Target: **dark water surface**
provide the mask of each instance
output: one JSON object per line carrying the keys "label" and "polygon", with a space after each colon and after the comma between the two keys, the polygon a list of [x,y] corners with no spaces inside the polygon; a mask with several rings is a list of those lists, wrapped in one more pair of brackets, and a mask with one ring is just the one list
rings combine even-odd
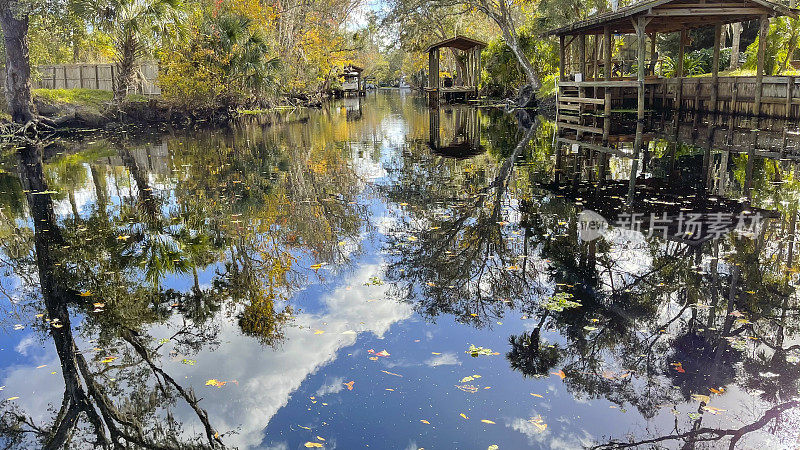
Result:
{"label": "dark water surface", "polygon": [[554,125],[546,120],[462,107],[444,107],[433,115],[417,97],[394,92],[347,100],[320,111],[297,110],[249,120],[232,130],[98,136],[36,148],[3,150],[0,172],[0,303],[3,308],[0,341],[0,435],[9,448],[91,448],[118,442],[126,448],[236,448],[517,449],[636,445],[640,448],[797,448],[800,434],[800,331],[796,231],[800,186],[798,166],[781,153],[763,156],[701,148],[654,138],[640,160],[633,190],[630,183],[631,159],[588,149],[554,148]]}

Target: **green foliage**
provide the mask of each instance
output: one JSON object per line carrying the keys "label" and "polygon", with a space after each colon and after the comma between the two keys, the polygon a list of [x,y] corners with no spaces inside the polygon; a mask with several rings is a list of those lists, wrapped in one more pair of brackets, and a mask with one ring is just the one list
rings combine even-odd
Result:
{"label": "green foliage", "polygon": [[[787,69],[788,61],[792,60],[798,45],[798,38],[800,35],[800,19],[794,19],[787,17],[780,17],[772,20],[767,37],[764,65],[765,73],[769,75],[777,74]],[[746,69],[756,69],[759,41],[758,36],[755,41],[745,50],[745,63],[743,67]]]}
{"label": "green foliage", "polygon": [[[483,66],[483,89],[489,96],[504,97],[513,95],[516,88],[526,82],[525,75],[521,69],[517,60],[511,49],[502,38],[498,37],[492,40],[482,54]],[[549,88],[554,91],[554,78],[547,84],[547,75],[554,74],[558,67],[558,50],[555,41],[538,37],[532,27],[525,27],[519,30],[518,37],[521,47],[536,71],[544,78],[540,95],[545,94]]]}
{"label": "green foliage", "polygon": [[581,306],[581,303],[572,300],[573,296],[571,294],[563,292],[559,292],[545,302],[543,305],[544,308],[550,311],[557,312],[561,312],[567,309],[577,308]]}
{"label": "green foliage", "polygon": [[264,35],[251,19],[232,12],[224,12],[220,14],[203,17],[201,25],[191,31],[187,41],[164,53],[161,58],[161,85],[163,97],[168,101],[188,109],[214,108],[221,106],[245,106],[261,104],[268,95],[275,92],[274,75],[278,69],[279,59],[271,56],[272,52]]}

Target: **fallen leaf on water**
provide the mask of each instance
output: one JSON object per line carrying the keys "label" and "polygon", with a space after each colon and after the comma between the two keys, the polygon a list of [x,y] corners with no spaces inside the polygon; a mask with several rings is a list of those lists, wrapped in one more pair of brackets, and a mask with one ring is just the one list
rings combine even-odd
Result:
{"label": "fallen leaf on water", "polygon": [[441,353],[439,352],[430,352],[434,355],[441,355]]}
{"label": "fallen leaf on water", "polygon": [[210,379],[206,381],[205,385],[208,386],[213,386],[219,388],[223,387],[227,382],[218,380],[216,379]]}
{"label": "fallen leaf on water", "polygon": [[678,362],[679,363],[671,363],[671,364],[677,372],[681,373],[685,373],[685,369],[682,367],[682,363]]}
{"label": "fallen leaf on water", "polygon": [[725,409],[721,409],[709,406],[704,406],[703,409],[708,412],[715,415],[719,414],[722,412],[726,411]]}
{"label": "fallen leaf on water", "polygon": [[314,331],[315,336],[317,334],[324,334],[324,332],[325,331],[321,330],[318,329]]}
{"label": "fallen leaf on water", "polygon": [[547,424],[545,424],[540,414],[528,420],[528,422],[532,424],[538,428],[540,432],[545,430],[547,428]]}
{"label": "fallen leaf on water", "polygon": [[21,324],[17,324],[12,328],[15,330],[21,330],[25,328],[25,326]]}
{"label": "fallen leaf on water", "polygon": [[482,419],[481,422],[489,424],[496,424],[495,422],[487,419]]}
{"label": "fallen leaf on water", "polygon": [[460,380],[461,383],[464,383],[472,381],[478,378],[481,378],[481,376],[477,374],[474,375],[465,377]]}
{"label": "fallen leaf on water", "polygon": [[404,377],[402,375],[395,373],[384,370],[382,370],[380,371],[389,375],[400,377]]}
{"label": "fallen leaf on water", "polygon": [[118,358],[116,357],[110,356],[112,357],[107,357],[99,362],[103,363],[109,363]]}
{"label": "fallen leaf on water", "polygon": [[353,391],[354,381],[349,381],[351,382],[343,383],[346,386],[348,390]]}
{"label": "fallen leaf on water", "polygon": [[543,396],[538,394],[531,393],[530,395],[535,396],[533,397],[543,398]]}
{"label": "fallen leaf on water", "polygon": [[298,427],[303,429],[310,430],[311,430],[311,428],[299,425],[298,426]]}
{"label": "fallen leaf on water", "polygon": [[490,349],[482,347],[477,347],[470,343],[470,348],[465,352],[468,353],[473,357],[477,357],[480,355],[499,355],[499,352],[494,352]]}
{"label": "fallen leaf on water", "polygon": [[487,449],[488,450],[499,450],[499,446],[495,444],[491,444]]}
{"label": "fallen leaf on water", "polygon": [[421,418],[420,422],[426,424],[430,424],[430,422],[426,420],[422,419]]}
{"label": "fallen leaf on water", "polygon": [[460,413],[460,416],[465,419],[468,419],[468,415],[467,417],[464,413]]}
{"label": "fallen leaf on water", "polygon": [[40,365],[35,368],[38,369],[48,366],[45,364],[41,365]]}
{"label": "fallen leaf on water", "polygon": [[720,389],[710,388],[709,387],[709,391],[716,394],[720,394],[724,393],[725,389],[722,387],[718,388]]}
{"label": "fallen leaf on water", "polygon": [[309,441],[304,444],[305,447],[310,448],[322,448],[324,447],[323,444]]}
{"label": "fallen leaf on water", "polygon": [[702,402],[709,403],[710,401],[710,397],[706,395],[700,394],[692,394],[691,397],[695,400]]}
{"label": "fallen leaf on water", "polygon": [[325,440],[325,439],[319,436],[316,436],[317,439],[324,442]]}
{"label": "fallen leaf on water", "polygon": [[193,366],[196,364],[196,360],[186,359],[182,359],[181,363],[185,365],[188,365]]}
{"label": "fallen leaf on water", "polygon": [[455,385],[457,388],[465,392],[471,393],[475,394],[474,393],[478,392],[478,388],[472,385],[464,384],[466,385]]}
{"label": "fallen leaf on water", "polygon": [[20,398],[17,396],[13,396],[15,397],[11,397],[6,400],[8,401],[10,401],[15,400]]}
{"label": "fallen leaf on water", "polygon": [[375,352],[375,350],[374,349],[370,349],[369,348],[368,353],[373,354],[377,356],[386,357],[390,356],[390,352],[389,354],[385,349],[379,352]]}
{"label": "fallen leaf on water", "polygon": [[550,374],[559,376],[562,380],[565,379],[566,376],[562,369],[557,372],[553,372]]}

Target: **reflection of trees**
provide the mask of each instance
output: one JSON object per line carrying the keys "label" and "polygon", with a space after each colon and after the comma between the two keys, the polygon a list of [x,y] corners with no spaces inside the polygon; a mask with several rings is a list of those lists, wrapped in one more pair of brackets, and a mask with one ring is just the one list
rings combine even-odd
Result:
{"label": "reflection of trees", "polygon": [[[38,441],[43,448],[62,448],[78,437],[98,447],[115,448],[131,445],[149,448],[201,448],[222,446],[222,441],[209,422],[206,412],[198,406],[199,401],[190,390],[186,390],[158,366],[156,358],[139,333],[125,326],[118,327],[116,343],[127,342],[131,347],[127,350],[121,350],[117,359],[123,363],[114,378],[108,378],[111,372],[108,368],[96,371],[75,342],[68,307],[85,305],[77,291],[66,285],[65,269],[60,261],[67,246],[53,210],[53,205],[44,177],[40,148],[30,147],[20,151],[23,183],[28,192],[28,201],[35,229],[36,266],[46,313],[46,323],[58,354],[65,386],[63,400],[50,425],[37,425],[32,420],[13,408],[4,412],[2,418],[2,430],[11,443],[20,444],[29,436]],[[157,407],[169,405],[179,399],[185,401],[195,412],[205,431],[205,438],[192,437],[187,440],[180,424],[167,411],[167,420],[163,420],[155,411]],[[123,399],[113,400],[120,385],[126,382],[137,387]],[[144,388],[142,367],[146,367],[157,383],[153,388]],[[78,424],[85,420],[87,428]]]}
{"label": "reflection of trees", "polygon": [[[181,146],[172,156],[180,170],[171,177],[153,172],[149,150],[143,165],[142,150],[128,141],[110,144],[114,151],[92,149],[59,157],[44,166],[39,148],[22,151],[21,175],[35,232],[17,224],[26,222],[25,207],[2,208],[0,230],[15,238],[2,241],[2,264],[24,283],[33,302],[44,301],[45,315],[38,327],[50,331],[58,353],[65,382],[64,402],[46,424],[35,423],[25,412],[6,403],[1,427],[7,441],[21,445],[35,441],[45,448],[59,448],[80,442],[101,447],[175,448],[201,448],[222,446],[221,437],[212,427],[199,399],[163,368],[160,355],[169,344],[173,355],[190,356],[206,347],[218,345],[218,314],[228,314],[244,332],[266,345],[277,345],[283,338],[283,327],[291,317],[291,309],[284,305],[300,277],[299,260],[344,263],[352,256],[364,225],[365,209],[356,202],[362,182],[350,164],[350,149],[337,143],[338,124],[322,119],[319,130],[310,133],[286,126],[283,133],[263,132],[247,136],[248,142],[237,135],[202,136],[168,144]],[[191,408],[202,432],[195,436],[171,411]],[[22,205],[22,190],[14,179],[0,197],[3,205]],[[92,180],[96,200],[78,209],[75,193]],[[53,200],[60,195],[71,202],[71,213],[59,222],[53,211]],[[187,289],[166,288],[176,277],[191,280]],[[158,341],[147,330],[158,325],[168,336]],[[77,348],[91,341],[94,352]],[[46,178],[56,187],[49,192]],[[210,283],[200,279],[210,272]],[[8,297],[16,294],[0,287]],[[106,162],[97,161],[100,153]]]}
{"label": "reflection of trees", "polygon": [[[513,307],[534,324],[532,330],[509,337],[510,350],[505,354],[512,368],[534,378],[563,370],[565,386],[577,397],[606,399],[624,408],[634,407],[647,419],[657,416],[665,405],[694,404],[687,431],[679,431],[677,416],[674,434],[641,443],[645,445],[679,438],[691,443],[725,438],[735,442],[794,406],[798,388],[800,346],[794,343],[797,335],[795,242],[796,219],[794,169],[769,164],[762,176],[782,183],[754,180],[754,199],[763,205],[780,204],[781,219],[767,220],[759,230],[731,234],[700,244],[647,237],[634,244],[613,236],[583,243],[578,236],[578,213],[584,208],[622,209],[626,191],[616,192],[618,183],[608,180],[608,156],[594,153],[552,155],[546,139],[521,158],[510,183],[502,184],[504,166],[482,155],[467,161],[442,161],[412,152],[394,172],[398,182],[387,190],[390,199],[405,207],[400,223],[392,231],[391,252],[401,255],[386,273],[406,289],[402,292],[424,315],[450,314],[463,322],[481,326],[499,318]],[[758,397],[767,417],[741,429],[717,430],[706,426],[714,400],[704,400],[734,385]],[[714,206],[703,187],[686,190],[683,179],[706,180],[705,174],[683,173],[677,178],[668,170],[668,179],[645,183],[635,197],[654,205],[694,205],[702,209]],[[526,167],[525,158],[543,160],[556,159],[556,173],[543,173],[542,166]],[[549,306],[548,299],[563,295],[580,306],[559,309]],[[650,160],[648,167],[675,166],[672,154]],[[497,147],[489,146],[488,155],[503,154]],[[686,164],[684,172],[700,169],[698,164]]]}
{"label": "reflection of trees", "polygon": [[[412,209],[417,208],[413,216],[405,218],[392,232],[389,245],[402,256],[387,269],[387,278],[398,281],[404,297],[418,300],[415,307],[426,316],[433,317],[443,314],[453,314],[461,321],[482,325],[502,316],[506,302],[516,298],[533,288],[534,270],[524,259],[517,257],[518,243],[512,241],[511,230],[505,226],[503,208],[508,199],[507,193],[515,163],[537,131],[536,126],[524,131],[522,138],[493,174],[480,167],[469,168],[463,173],[456,173],[462,166],[456,161],[448,161],[429,171],[414,171],[419,164],[408,157],[399,173],[400,179],[398,183],[387,188],[389,198],[398,203],[409,203]],[[443,179],[455,179],[457,184],[439,183]],[[421,208],[427,204],[437,205],[433,208]],[[415,292],[415,286],[420,286],[421,292]]]}

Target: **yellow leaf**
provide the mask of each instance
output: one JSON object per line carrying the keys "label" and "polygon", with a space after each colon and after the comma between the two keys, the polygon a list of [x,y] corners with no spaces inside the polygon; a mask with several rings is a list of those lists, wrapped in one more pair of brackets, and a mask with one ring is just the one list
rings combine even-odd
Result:
{"label": "yellow leaf", "polygon": [[487,419],[482,419],[481,422],[489,424],[496,424],[495,422]]}
{"label": "yellow leaf", "polygon": [[535,396],[533,397],[543,398],[543,396],[538,394],[531,393],[530,395]]}
{"label": "yellow leaf", "polygon": [[710,401],[710,397],[706,395],[700,394],[692,394],[691,398],[692,397],[695,400],[702,402],[709,403]]}
{"label": "yellow leaf", "polygon": [[311,441],[307,442],[303,445],[307,448],[322,448],[324,447],[323,444],[315,442],[309,442]]}
{"label": "yellow leaf", "polygon": [[430,422],[426,420],[422,419],[421,421],[420,419],[420,422],[426,424],[430,424]]}
{"label": "yellow leaf", "polygon": [[324,334],[324,331],[322,330],[316,329],[318,330],[315,330],[314,334]]}
{"label": "yellow leaf", "polygon": [[210,379],[206,381],[205,385],[208,386],[213,386],[219,388],[223,387],[227,382],[218,380],[216,379]]}
{"label": "yellow leaf", "polygon": [[468,415],[467,417],[464,413],[461,413],[460,416],[465,419],[468,419]]}

